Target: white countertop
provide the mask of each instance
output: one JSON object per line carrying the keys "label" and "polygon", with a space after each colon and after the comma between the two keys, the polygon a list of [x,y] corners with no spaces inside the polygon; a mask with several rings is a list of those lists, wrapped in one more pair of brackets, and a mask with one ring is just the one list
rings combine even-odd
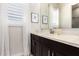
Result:
{"label": "white countertop", "polygon": [[31,33],[42,37],[47,38],[51,40],[52,40],[63,43],[73,46],[78,47],[79,49],[79,35],[72,35],[68,34],[70,35],[64,34],[58,34],[60,35],[55,34],[51,34],[48,32],[41,32],[39,33],[33,32]]}

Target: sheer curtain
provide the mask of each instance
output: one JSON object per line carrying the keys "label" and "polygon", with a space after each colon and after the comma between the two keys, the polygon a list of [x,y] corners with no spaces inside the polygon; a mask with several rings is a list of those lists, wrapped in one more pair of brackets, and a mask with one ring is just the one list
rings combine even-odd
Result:
{"label": "sheer curtain", "polygon": [[30,22],[29,24],[30,20],[29,22],[30,16],[29,4],[22,4],[14,3],[10,4],[6,3],[1,3],[0,6],[0,55],[16,55],[14,56],[19,55],[29,55],[30,51],[30,47],[28,46],[30,46],[29,42],[30,43],[29,41],[30,39],[29,40],[30,36],[29,30],[30,26]]}
{"label": "sheer curtain", "polygon": [[1,50],[0,55],[9,55],[9,42],[8,29],[8,23],[7,10],[7,4],[1,3],[0,6],[0,43],[1,41],[0,46],[0,52]]}

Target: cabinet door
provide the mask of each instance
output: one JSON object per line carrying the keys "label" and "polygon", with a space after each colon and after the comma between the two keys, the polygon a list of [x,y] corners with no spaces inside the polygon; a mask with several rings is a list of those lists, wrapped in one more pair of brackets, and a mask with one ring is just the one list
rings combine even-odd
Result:
{"label": "cabinet door", "polygon": [[[42,46],[41,39],[43,39],[38,36],[37,35],[35,40],[36,42],[36,56],[42,56],[42,49],[43,47]],[[44,43],[43,44],[44,46]]]}
{"label": "cabinet door", "polygon": [[34,35],[31,34],[31,53],[32,55],[36,55],[36,43],[34,39]]}
{"label": "cabinet door", "polygon": [[31,34],[31,53],[35,56],[41,56],[41,45],[39,41],[39,36],[38,36]]}
{"label": "cabinet door", "polygon": [[54,56],[66,56],[64,54],[58,51],[54,51]]}
{"label": "cabinet door", "polygon": [[41,48],[42,56],[48,56],[48,49],[45,45],[41,45]]}
{"label": "cabinet door", "polygon": [[54,46],[55,45],[54,49],[55,53],[55,55],[60,56],[60,55],[65,56],[79,56],[79,49],[75,47],[62,43],[58,42],[55,42]]}
{"label": "cabinet door", "polygon": [[[31,53],[36,56],[49,56],[49,55],[52,55],[52,51],[53,49],[50,48],[50,47],[54,47],[51,44],[53,43],[51,41],[45,38],[36,35],[33,35],[33,34],[31,35]],[[51,45],[51,46],[50,46]]]}
{"label": "cabinet door", "polygon": [[36,56],[40,56],[39,51],[40,53],[39,48],[40,48],[39,45],[39,41],[36,41]]}
{"label": "cabinet door", "polygon": [[41,39],[41,46],[42,56],[48,56],[49,54],[49,47],[48,43],[49,43],[47,39],[45,38],[40,37]]}

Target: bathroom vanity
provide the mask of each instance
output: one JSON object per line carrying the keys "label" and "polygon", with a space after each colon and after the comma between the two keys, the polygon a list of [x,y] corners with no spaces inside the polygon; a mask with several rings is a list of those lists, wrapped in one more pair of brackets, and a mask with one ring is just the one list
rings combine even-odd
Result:
{"label": "bathroom vanity", "polygon": [[79,56],[79,36],[75,35],[71,35],[61,34],[59,35],[55,34],[45,33],[41,32],[43,33],[31,33],[31,54],[33,54],[35,56]]}

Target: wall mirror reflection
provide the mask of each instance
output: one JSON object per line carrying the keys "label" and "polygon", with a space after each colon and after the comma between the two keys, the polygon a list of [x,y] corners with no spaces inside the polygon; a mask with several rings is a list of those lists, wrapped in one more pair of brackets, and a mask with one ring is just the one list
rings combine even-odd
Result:
{"label": "wall mirror reflection", "polygon": [[72,7],[72,28],[79,28],[79,3],[78,3],[74,5]]}

